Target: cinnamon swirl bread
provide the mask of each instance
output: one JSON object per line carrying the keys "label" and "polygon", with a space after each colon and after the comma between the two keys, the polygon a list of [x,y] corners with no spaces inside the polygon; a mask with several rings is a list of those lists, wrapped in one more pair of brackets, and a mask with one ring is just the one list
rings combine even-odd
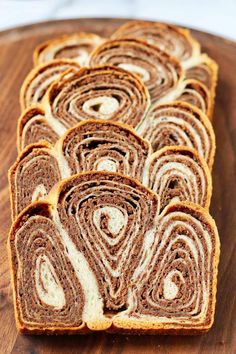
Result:
{"label": "cinnamon swirl bread", "polygon": [[190,66],[194,59],[200,55],[200,46],[198,42],[193,38],[188,30],[176,26],[158,22],[142,21],[131,21],[126,23],[117,30],[111,37],[115,39],[130,38],[138,38],[143,40],[151,44],[156,46],[165,51],[169,54],[175,57],[182,62],[185,67]]}
{"label": "cinnamon swirl bread", "polygon": [[167,94],[175,89],[183,78],[184,73],[180,62],[163,51],[158,48],[138,39],[119,39],[117,40],[109,40],[97,47],[95,51],[91,54],[89,62],[90,66],[101,65],[107,64],[120,67],[137,75],[143,80],[149,91],[152,102],[156,102],[161,98],[166,96]]}
{"label": "cinnamon swirl bread", "polygon": [[197,203],[206,208],[209,207],[212,190],[211,176],[206,162],[199,155],[197,151],[188,147],[166,147],[153,154],[149,142],[137,135],[134,130],[122,124],[108,121],[93,120],[82,122],[66,132],[64,136],[58,140],[54,147],[46,143],[31,144],[22,152],[10,170],[9,179],[11,191],[12,212],[13,220],[30,202],[44,198],[55,183],[74,174],[92,170],[118,172],[137,179],[145,185],[159,194],[162,209],[169,203],[175,201],[189,201]]}
{"label": "cinnamon swirl bread", "polygon": [[150,142],[154,151],[156,151],[165,146],[175,145],[186,146],[196,149],[203,158],[204,158],[211,169],[213,164],[215,149],[215,137],[212,125],[208,118],[199,110],[190,104],[179,101],[167,104],[154,104],[149,111],[146,119],[141,123],[137,129],[137,132]]}
{"label": "cinnamon swirl bread", "polygon": [[[178,59],[185,70],[185,78],[195,79],[201,85],[201,92],[203,86],[209,97],[208,110],[205,111],[210,119],[212,119],[213,114],[215,94],[218,70],[218,66],[216,62],[206,54],[201,52],[200,44],[191,36],[189,30],[175,26],[162,23],[146,21],[130,21],[122,26],[112,35],[112,39],[119,40],[130,38],[140,39],[145,42],[157,47]],[[200,92],[198,88],[196,92]],[[174,99],[178,97],[176,95]]]}
{"label": "cinnamon swirl bread", "polygon": [[50,194],[47,200],[31,204],[16,220],[11,229],[9,241],[12,280],[17,327],[21,332],[32,333],[80,333],[103,330],[134,333],[195,334],[207,331],[212,325],[214,318],[219,247],[218,233],[214,221],[206,211],[195,204],[181,203],[172,204],[159,213],[159,199],[157,195],[134,180],[117,173],[109,173],[100,171],[76,175],[58,184]]}
{"label": "cinnamon swirl bread", "polygon": [[184,101],[193,104],[209,116],[212,112],[210,92],[204,84],[195,79],[186,80],[185,73],[180,62],[157,47],[140,40],[134,39],[119,39],[117,40],[108,40],[96,48],[91,54],[89,62],[90,66],[108,64],[120,67],[139,76],[148,88],[152,103],[158,102],[162,102],[166,103],[171,101],[178,100]]}
{"label": "cinnamon swirl bread", "polygon": [[85,33],[81,32],[67,35],[49,40],[41,44],[35,49],[34,54],[34,64],[37,65],[42,64],[55,59],[72,59],[78,62],[78,64],[82,66],[86,65],[90,52],[105,40],[98,35],[91,33]]}
{"label": "cinnamon swirl bread", "polygon": [[210,120],[212,118],[213,106],[213,102],[209,91],[205,85],[194,79],[185,79],[181,81],[175,89],[171,91],[165,96],[158,101],[159,104],[163,103],[167,103],[175,101],[179,101],[188,103],[202,111]]}
{"label": "cinnamon swirl bread", "polygon": [[214,104],[216,92],[216,88],[218,75],[218,66],[216,62],[206,54],[202,54],[198,59],[194,66],[191,67],[186,70],[186,77],[188,78],[197,80],[197,81],[202,83],[208,89],[210,94],[211,102],[208,114],[208,115],[211,119],[213,115]]}
{"label": "cinnamon swirl bread", "polygon": [[[71,128],[79,122],[88,119],[95,119],[119,121],[128,124],[135,128],[144,118],[150,105],[150,98],[146,87],[138,77],[120,68],[109,66],[98,66],[93,68],[82,68],[72,75],[62,76],[52,84],[47,93],[43,102],[37,109],[40,113],[40,119],[36,119],[30,108],[22,113],[18,125],[18,147],[19,151],[29,143],[35,142],[39,142],[42,138],[51,143],[55,142],[55,138],[64,134],[68,128]],[[45,132],[44,137],[42,133]]]}
{"label": "cinnamon swirl bread", "polygon": [[188,147],[180,146],[172,146],[168,147],[165,147],[150,155],[146,162],[145,170],[142,181],[144,185],[145,185],[154,191],[159,195],[160,199],[161,210],[170,203],[181,201],[190,201],[196,204],[198,204],[208,209],[210,205],[210,201],[212,192],[212,183],[209,169],[204,159],[198,154],[196,150]]}
{"label": "cinnamon swirl bread", "polygon": [[67,59],[61,59],[59,60],[54,60],[50,61],[45,64],[39,65],[30,71],[30,72],[25,79],[21,88],[20,95],[20,102],[22,111],[26,108],[33,104],[40,103],[43,99],[47,90],[54,81],[60,77],[60,75],[64,73],[69,70],[70,74],[79,70],[80,66],[77,62]]}
{"label": "cinnamon swirl bread", "polygon": [[45,111],[41,105],[32,105],[22,113],[18,121],[17,132],[17,143],[18,151],[20,152],[26,147],[30,144],[35,143],[42,141],[46,141],[51,144],[55,144],[59,137],[59,136],[50,124],[46,117]]}

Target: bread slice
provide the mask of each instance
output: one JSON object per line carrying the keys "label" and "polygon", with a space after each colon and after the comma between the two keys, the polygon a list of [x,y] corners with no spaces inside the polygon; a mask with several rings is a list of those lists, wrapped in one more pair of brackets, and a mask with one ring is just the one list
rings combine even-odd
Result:
{"label": "bread slice", "polygon": [[[128,22],[123,25],[112,35],[112,39],[117,40],[132,38],[140,39],[167,52],[168,54],[177,58],[180,62],[185,70],[185,78],[196,80],[200,86],[197,91],[206,91],[208,96],[208,107],[206,113],[211,121],[213,117],[214,104],[218,72],[218,66],[216,62],[206,54],[201,52],[201,48],[199,42],[193,37],[188,29],[182,28],[164,23],[145,21],[135,21],[137,20]],[[199,97],[198,99],[198,108],[199,106]],[[192,90],[191,95],[194,94]],[[176,95],[174,99],[178,98]],[[191,103],[190,99],[188,102]],[[195,97],[197,96],[195,92]]]}
{"label": "bread slice", "polygon": [[39,142],[42,130],[46,130],[44,139],[47,140],[47,131],[51,132],[49,142],[53,141],[51,140],[52,132],[57,136],[63,135],[67,129],[72,127],[81,121],[89,119],[97,119],[119,121],[128,124],[135,128],[144,118],[150,105],[150,97],[147,89],[140,79],[136,76],[120,68],[109,66],[99,66],[91,68],[83,68],[72,74],[67,72],[54,82],[46,92],[44,100],[33,109],[41,112],[40,116],[43,127],[39,124],[39,119],[35,122],[31,107],[22,112],[18,125],[18,146],[19,150],[23,147],[27,146],[27,142]]}
{"label": "bread slice", "polygon": [[174,90],[183,79],[184,75],[184,71],[180,62],[176,58],[171,56],[157,47],[139,39],[130,38],[132,39],[126,39],[108,40],[97,47],[91,54],[89,60],[89,66],[93,67],[94,66],[107,64],[120,67],[139,76],[143,80],[149,91],[152,103],[156,102],[165,97],[170,92]]}
{"label": "bread slice", "polygon": [[67,59],[56,59],[48,62],[44,64],[39,65],[31,70],[25,79],[22,85],[20,93],[20,103],[22,111],[28,107],[34,104],[40,104],[44,98],[45,94],[52,83],[56,80],[64,73],[68,71],[72,74],[80,69],[80,65],[75,61]]}
{"label": "bread slice", "polygon": [[9,182],[11,191],[12,213],[13,220],[27,206],[33,201],[45,198],[55,183],[74,174],[91,170],[104,170],[114,172],[118,172],[137,179],[160,195],[162,209],[172,201],[188,200],[209,208],[212,190],[211,176],[207,164],[197,151],[191,148],[182,146],[165,147],[154,154],[149,142],[137,135],[135,131],[126,125],[109,121],[89,120],[80,123],[66,132],[64,136],[53,146],[45,142],[30,145],[22,152],[9,172]]}
{"label": "bread slice", "polygon": [[18,216],[11,229],[8,243],[10,252],[12,281],[17,328],[23,333],[46,333],[50,334],[81,333],[88,331],[113,331],[135,333],[185,334],[198,334],[206,331],[213,325],[216,296],[217,271],[220,248],[217,230],[214,222],[206,210],[194,204],[181,202],[172,204],[159,213],[159,196],[143,186],[135,180],[117,173],[97,171],[79,174],[60,182],[51,192],[47,200],[33,203]]}
{"label": "bread slice", "polygon": [[132,38],[138,38],[165,51],[170,55],[175,57],[186,67],[190,66],[193,61],[200,55],[201,50],[200,45],[197,40],[192,37],[189,30],[165,23],[146,21],[134,20],[136,21],[130,21],[126,23],[116,30],[112,37],[113,39]]}
{"label": "bread slice", "polygon": [[217,82],[218,78],[218,64],[211,58],[206,54],[204,53],[200,55],[194,66],[190,67],[186,70],[186,77],[190,79],[194,79],[203,84],[209,90],[210,94],[210,102],[208,114],[209,118],[212,120],[214,108],[215,99]]}
{"label": "bread slice", "polygon": [[[154,152],[162,147],[172,145],[178,145],[192,147],[196,149],[201,156],[205,158],[210,168],[212,168],[215,150],[215,138],[213,129],[211,123],[205,114],[191,104],[181,101],[176,101],[164,104],[155,104],[150,108],[148,96],[148,92],[144,88],[142,99],[138,94],[139,90],[137,86],[137,99],[140,98],[140,104],[130,101],[123,105],[122,112],[119,116],[110,117],[112,121],[118,121],[126,124],[133,125],[137,133],[150,141]],[[58,138],[65,134],[67,126],[73,127],[77,124],[76,121],[83,121],[90,118],[90,114],[87,117],[85,113],[73,111],[73,114],[66,109],[66,111],[60,111],[60,105],[57,98],[55,105],[51,102],[50,106],[46,99],[43,105],[30,107],[22,113],[18,123],[17,139],[19,152],[30,143],[36,143],[45,140],[54,145]],[[68,86],[61,84],[60,90],[67,92],[68,102],[73,107],[73,100],[70,96]],[[103,120],[108,119],[101,119],[102,115],[97,111],[94,117],[91,113],[92,119],[97,118]],[[110,103],[103,101],[103,109],[110,109]],[[188,82],[184,96],[188,95],[188,91],[193,83]],[[52,95],[57,86],[53,85],[48,92]],[[52,114],[54,109],[56,113],[55,117]],[[89,100],[81,105],[81,110],[85,103]],[[95,97],[93,103],[97,102]],[[128,108],[127,116],[125,113]],[[108,73],[110,71],[104,70]]]}
{"label": "bread slice", "polygon": [[81,66],[87,65],[87,60],[90,53],[97,45],[101,44],[105,39],[93,33],[78,32],[78,33],[69,34],[59,37],[51,39],[43,43],[36,47],[33,57],[35,66],[46,63],[49,61],[57,59],[70,59],[74,60]]}
{"label": "bread slice", "polygon": [[54,145],[59,138],[59,136],[50,124],[46,116],[45,110],[42,105],[31,105],[29,108],[25,109],[18,120],[17,131],[17,144],[18,152],[21,152],[24,148],[33,143],[38,143],[42,141],[45,141],[49,143]]}
{"label": "bread slice", "polygon": [[165,146],[176,145],[194,147],[205,160],[210,168],[212,168],[215,154],[215,134],[211,123],[207,117],[200,110],[189,104],[181,101],[178,101],[166,104],[154,104],[149,111],[147,119],[143,120],[141,124],[137,127],[137,132],[151,143],[153,150],[156,151]]}

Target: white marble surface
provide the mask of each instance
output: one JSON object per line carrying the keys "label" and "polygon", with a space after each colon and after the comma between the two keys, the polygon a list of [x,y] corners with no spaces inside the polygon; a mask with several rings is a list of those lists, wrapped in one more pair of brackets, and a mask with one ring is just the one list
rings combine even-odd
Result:
{"label": "white marble surface", "polygon": [[236,0],[0,0],[0,30],[7,29],[15,26],[27,24],[53,19],[59,19],[83,17],[116,17],[139,18],[167,21],[206,31],[236,40]]}

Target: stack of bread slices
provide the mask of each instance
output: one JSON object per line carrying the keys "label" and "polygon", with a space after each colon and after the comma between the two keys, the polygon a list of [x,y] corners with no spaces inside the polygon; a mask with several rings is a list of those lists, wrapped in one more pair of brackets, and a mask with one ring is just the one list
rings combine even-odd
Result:
{"label": "stack of bread slices", "polygon": [[217,76],[217,64],[206,54],[201,52],[201,47],[188,30],[166,24],[141,21],[132,21],[125,24],[108,38],[89,33],[77,33],[47,41],[34,50],[34,67],[24,80],[20,94],[21,115],[18,121],[17,134],[18,156],[9,173],[13,225],[9,235],[9,247],[16,322],[20,331],[30,333],[85,333],[102,330],[123,333],[196,334],[207,331],[213,325],[216,297],[217,275],[220,247],[216,225],[209,213],[212,190],[212,172],[215,150],[215,138],[212,122]]}

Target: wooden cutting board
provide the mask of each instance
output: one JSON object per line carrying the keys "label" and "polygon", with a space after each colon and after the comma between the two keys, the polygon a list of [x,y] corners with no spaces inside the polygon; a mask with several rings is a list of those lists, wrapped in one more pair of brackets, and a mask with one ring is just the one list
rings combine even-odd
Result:
{"label": "wooden cutting board", "polygon": [[192,31],[202,45],[203,49],[220,64],[219,81],[214,119],[214,126],[217,144],[217,150],[213,173],[214,190],[211,208],[211,213],[216,220],[222,244],[215,325],[208,334],[196,337],[166,336],[122,336],[98,333],[90,336],[26,336],[20,335],[16,332],[13,310],[11,290],[9,280],[9,269],[6,248],[7,235],[11,224],[7,174],[8,169],[16,157],[16,129],[17,119],[20,113],[18,101],[20,87],[25,76],[32,67],[32,53],[35,46],[46,39],[67,33],[79,31],[88,31],[97,33],[103,36],[108,36],[125,21],[118,19],[82,19],[78,20],[54,21],[14,29],[0,33],[0,354],[9,353],[104,353],[169,353],[224,353],[228,354],[236,353],[236,310],[234,306],[236,295],[236,258],[235,254],[236,238],[236,93],[236,43],[202,32]]}

